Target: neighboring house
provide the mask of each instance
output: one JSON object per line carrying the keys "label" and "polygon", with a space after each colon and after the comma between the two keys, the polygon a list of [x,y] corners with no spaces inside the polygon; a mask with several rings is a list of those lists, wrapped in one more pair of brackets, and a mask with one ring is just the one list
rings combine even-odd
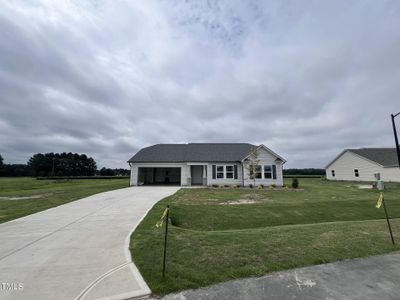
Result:
{"label": "neighboring house", "polygon": [[395,148],[362,148],[360,149],[347,149],[340,153],[326,168],[326,177],[330,180],[341,180],[364,181],[375,181],[374,173],[380,173],[381,177],[381,180],[388,182],[392,181],[396,182],[400,182],[400,169],[398,166],[398,160]]}
{"label": "neighboring house", "polygon": [[159,144],[144,148],[135,154],[128,162],[131,169],[130,186],[153,184],[172,184],[185,186],[196,185],[230,185],[247,186],[254,183],[250,178],[248,165],[250,150],[255,147],[257,148],[259,166],[257,174],[256,185],[262,184],[266,186],[271,185],[283,186],[283,181],[282,168],[285,161],[282,157],[263,145],[257,146],[245,143],[190,143],[186,144]]}

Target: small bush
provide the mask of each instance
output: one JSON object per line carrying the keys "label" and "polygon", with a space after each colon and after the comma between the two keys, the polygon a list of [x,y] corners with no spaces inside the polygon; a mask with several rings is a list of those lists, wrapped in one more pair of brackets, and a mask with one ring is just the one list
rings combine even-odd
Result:
{"label": "small bush", "polygon": [[258,189],[261,189],[259,190],[264,189],[264,185],[262,184],[261,183],[258,187]]}
{"label": "small bush", "polygon": [[297,178],[293,178],[292,181],[292,188],[297,189],[299,185],[299,182]]}
{"label": "small bush", "polygon": [[231,186],[227,184],[225,185],[224,186],[224,187],[229,188]]}
{"label": "small bush", "polygon": [[222,185],[217,186],[220,188],[224,188],[224,185],[220,184]]}
{"label": "small bush", "polygon": [[211,186],[214,188],[218,188],[218,185],[214,184]]}
{"label": "small bush", "polygon": [[249,188],[253,188],[253,184],[249,184]]}
{"label": "small bush", "polygon": [[236,188],[240,187],[239,186],[235,184],[235,185],[232,186],[232,188],[236,189]]}

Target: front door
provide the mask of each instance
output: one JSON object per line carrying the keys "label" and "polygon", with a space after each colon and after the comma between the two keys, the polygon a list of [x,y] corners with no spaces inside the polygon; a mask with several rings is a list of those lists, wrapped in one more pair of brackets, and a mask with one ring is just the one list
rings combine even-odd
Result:
{"label": "front door", "polygon": [[194,185],[202,185],[203,183],[203,166],[199,165],[200,166],[193,166],[192,164],[191,169],[191,184]]}

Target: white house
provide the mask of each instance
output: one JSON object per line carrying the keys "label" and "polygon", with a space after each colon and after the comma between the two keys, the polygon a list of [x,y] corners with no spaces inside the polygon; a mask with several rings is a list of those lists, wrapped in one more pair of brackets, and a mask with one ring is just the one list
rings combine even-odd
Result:
{"label": "white house", "polygon": [[380,173],[381,177],[381,180],[388,182],[392,181],[395,182],[400,182],[400,169],[398,165],[397,153],[395,148],[362,148],[360,149],[347,149],[341,152],[330,164],[326,166],[326,178],[330,180],[340,180],[363,181],[375,181],[374,173]]}
{"label": "white house", "polygon": [[262,184],[266,186],[270,185],[283,186],[283,173],[282,175],[283,164],[287,161],[264,145],[257,146],[246,143],[189,143],[187,144],[158,144],[148,147],[142,149],[138,152],[128,161],[131,170],[130,183],[131,186],[142,185],[152,185],[172,184],[185,186],[196,185],[229,185],[248,186],[254,182],[250,179],[248,166],[250,152],[253,148],[257,149],[259,164],[256,181],[256,185]]}

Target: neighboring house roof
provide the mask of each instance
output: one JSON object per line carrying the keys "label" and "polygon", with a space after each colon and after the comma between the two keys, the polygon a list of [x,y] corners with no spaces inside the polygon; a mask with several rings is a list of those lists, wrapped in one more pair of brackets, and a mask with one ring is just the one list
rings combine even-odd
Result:
{"label": "neighboring house roof", "polygon": [[247,156],[252,148],[257,146],[247,143],[190,143],[186,144],[158,144],[148,147],[142,149],[133,156],[128,162],[233,162],[240,161]]}
{"label": "neighboring house roof", "polygon": [[383,167],[398,167],[398,160],[397,155],[396,148],[361,148],[359,149],[346,149],[342,152],[330,163],[325,167],[327,168],[346,152],[348,151],[366,159]]}

